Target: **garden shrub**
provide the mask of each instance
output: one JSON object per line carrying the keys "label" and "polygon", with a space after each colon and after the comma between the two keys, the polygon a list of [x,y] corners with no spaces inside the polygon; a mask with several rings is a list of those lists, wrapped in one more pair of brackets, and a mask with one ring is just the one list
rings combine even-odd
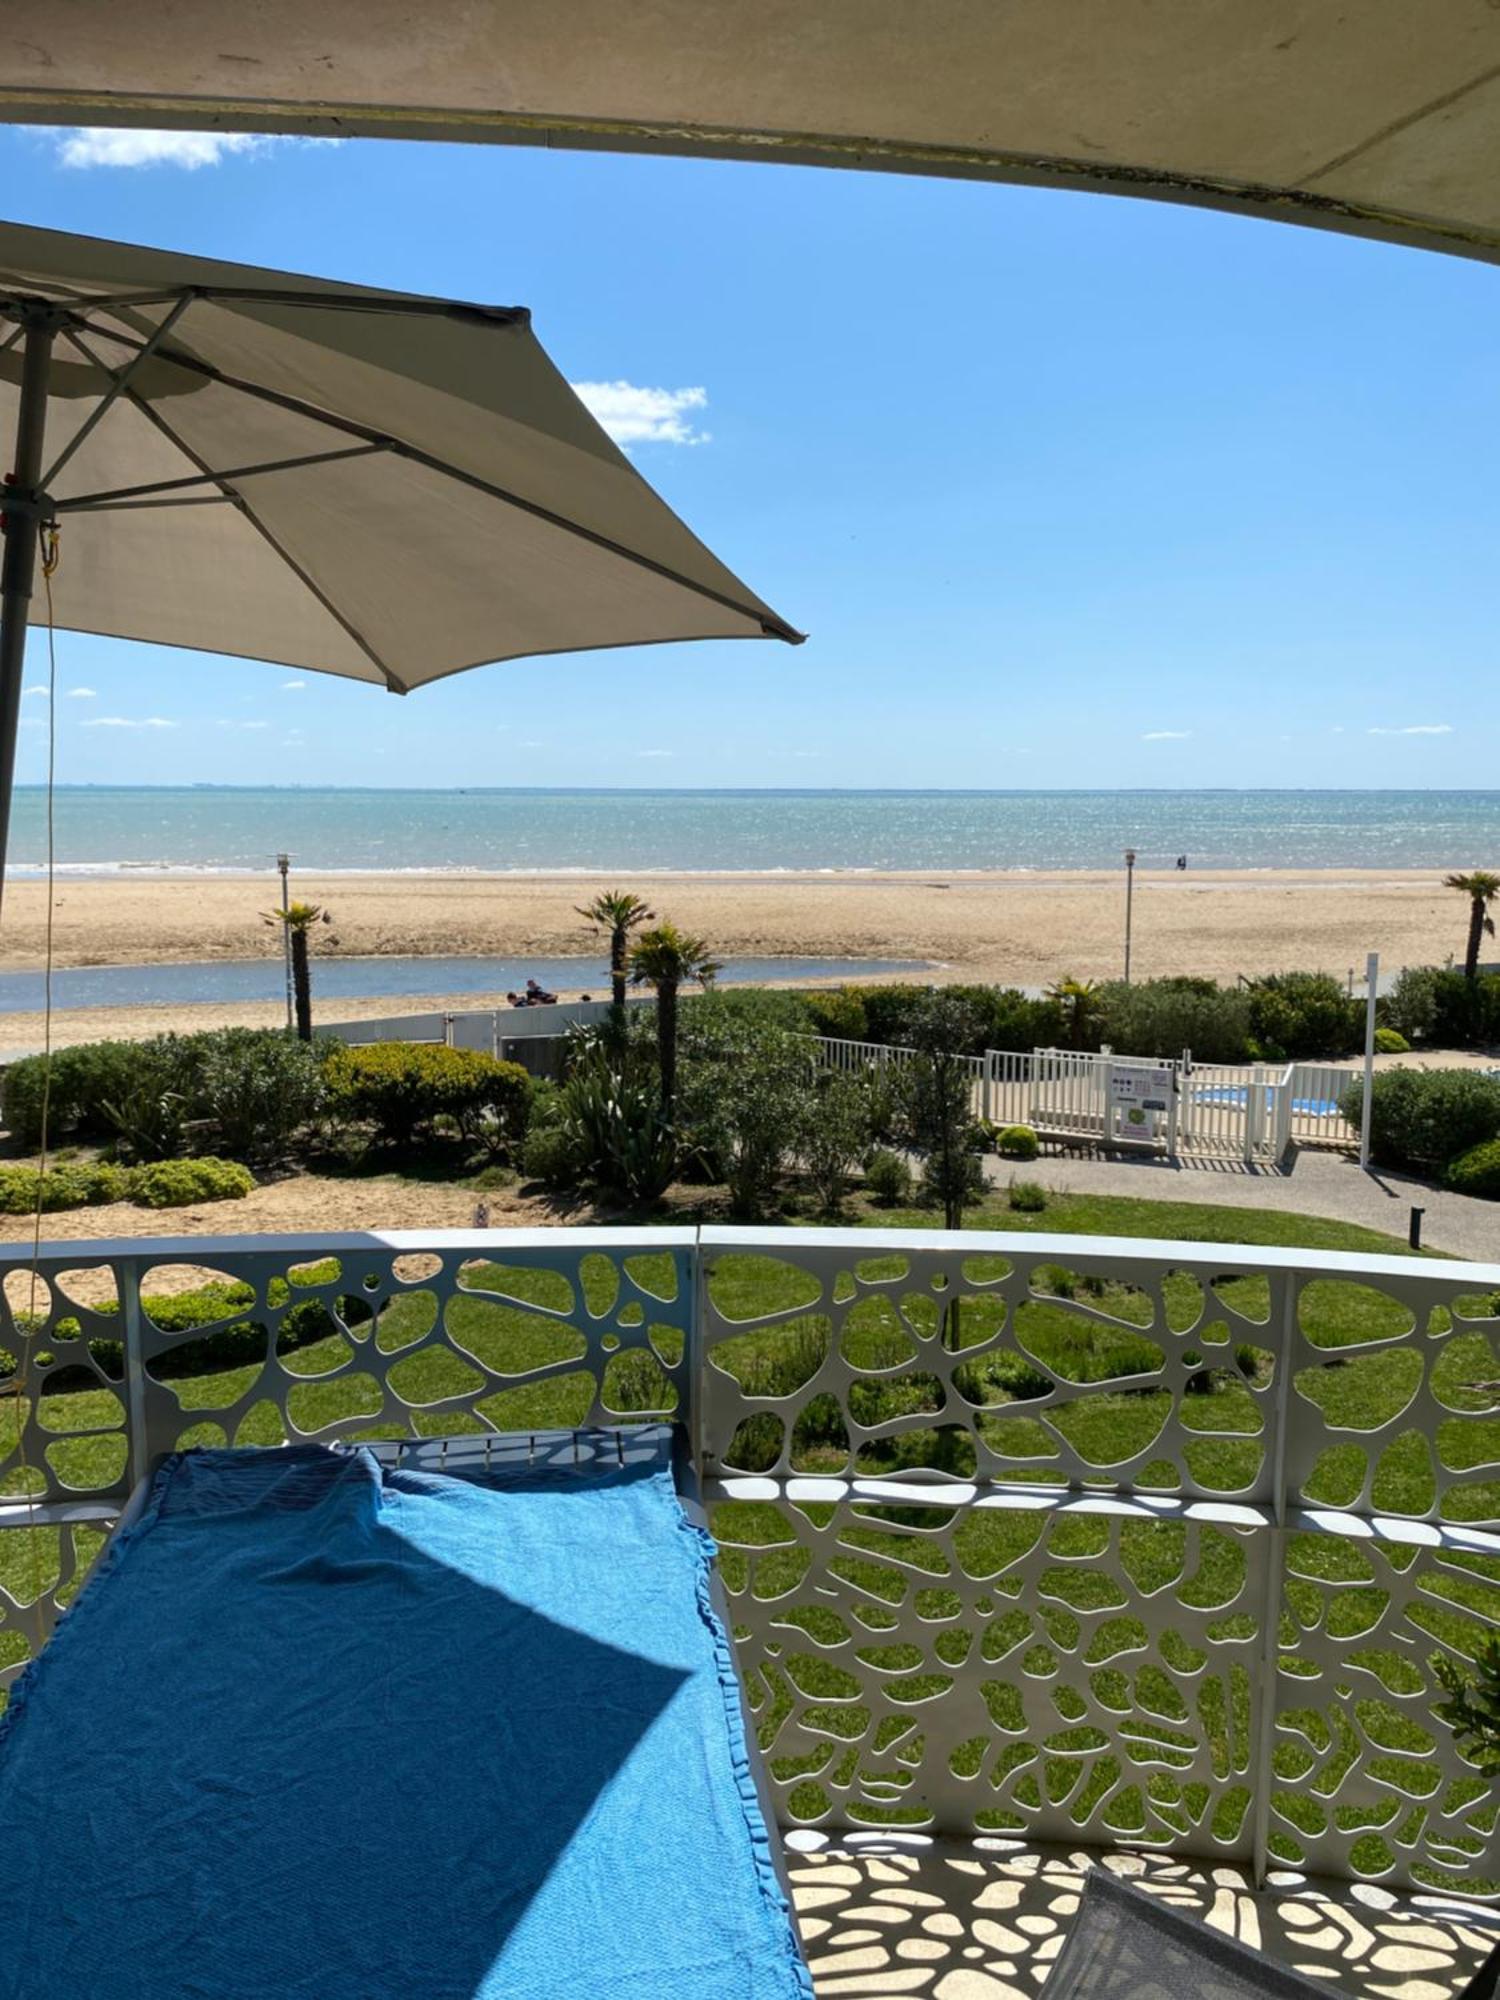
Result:
{"label": "garden shrub", "polygon": [[584,1176],[587,1166],[572,1135],[559,1124],[533,1125],[526,1135],[521,1156],[522,1172],[528,1180],[537,1181],[554,1191],[575,1187]]}
{"label": "garden shrub", "polygon": [[1449,1161],[1443,1176],[1444,1184],[1455,1192],[1490,1200],[1500,1200],[1500,1139],[1490,1139],[1471,1146]]}
{"label": "garden shrub", "polygon": [[[1432,1175],[1457,1154],[1500,1135],[1500,1083],[1474,1071],[1399,1069],[1373,1078],[1371,1105],[1371,1153],[1377,1163]],[[1362,1114],[1362,1080],[1354,1080],[1343,1094],[1340,1107],[1345,1119],[1358,1129]]]}
{"label": "garden shrub", "polygon": [[1352,1001],[1339,981],[1330,974],[1294,972],[1270,975],[1256,982],[1248,992],[1250,1032],[1258,1053],[1272,1060],[1298,1061],[1340,1057],[1359,1047],[1363,1040],[1364,1002]]}
{"label": "garden shrub", "polygon": [[[186,1035],[165,1035],[138,1042],[100,1042],[54,1052],[48,1120],[51,1135],[116,1141],[130,1156],[144,1160],[166,1158],[181,1150],[191,1126],[211,1121],[226,1152],[254,1157],[277,1157],[287,1150],[296,1132],[319,1112],[323,1091],[321,1058],[314,1048],[281,1031],[231,1028]],[[40,1143],[45,1062],[38,1056],[12,1065],[6,1073],[3,1098],[7,1126],[18,1143],[32,1148]]]}
{"label": "garden shrub", "polygon": [[885,1148],[878,1148],[869,1155],[865,1165],[865,1185],[872,1199],[882,1207],[897,1207],[910,1197],[912,1177],[910,1166],[901,1154]]}
{"label": "garden shrub", "polygon": [[189,1094],[194,1115],[212,1120],[223,1151],[235,1158],[280,1159],[290,1151],[296,1135],[322,1112],[326,1096],[324,1069],[328,1046],[305,1042],[285,1032],[233,1028],[183,1039],[180,1046],[195,1070]]}
{"label": "garden shrub", "polygon": [[813,1032],[825,1038],[864,1041],[870,1040],[864,996],[860,989],[845,986],[833,991],[816,991],[806,997]]}
{"label": "garden shrub", "polygon": [[1001,1158],[1020,1161],[1036,1160],[1040,1150],[1040,1143],[1036,1132],[1030,1125],[1013,1125],[1001,1129],[995,1141],[996,1149]]}
{"label": "garden shrub", "polygon": [[500,1153],[518,1144],[525,1131],[533,1087],[525,1068],[479,1052],[442,1046],[392,1042],[331,1049],[325,1059],[324,1071],[331,1110],[353,1123],[373,1125],[379,1138],[400,1149],[411,1145],[420,1131],[432,1132],[440,1121],[450,1121],[464,1138]]}
{"label": "garden shrub", "polygon": [[[834,1122],[846,1127],[863,1089],[857,1079],[818,1078],[809,1044],[773,1024],[749,1022],[716,1004],[720,996],[710,996],[696,1005],[682,1035],[677,1107],[684,1149],[700,1157],[713,1179],[727,1183],[735,1212],[752,1218],[772,1207],[782,1177],[796,1158],[806,1154],[822,1090],[847,1080],[854,1089],[832,1098]],[[847,1129],[839,1132],[841,1148],[858,1158],[868,1140],[868,1125],[861,1111],[859,1143],[849,1146]]]}
{"label": "garden shrub", "polygon": [[1041,1213],[1048,1207],[1048,1194],[1040,1183],[1023,1180],[1011,1181],[1008,1191],[1008,1206],[1015,1211],[1025,1213]]}
{"label": "garden shrub", "polygon": [[246,1167],[236,1162],[210,1156],[159,1161],[138,1168],[134,1179],[133,1198],[154,1209],[185,1206],[199,1202],[243,1198],[252,1192],[256,1183]]}
{"label": "garden shrub", "polygon": [[1485,974],[1471,981],[1452,968],[1413,967],[1402,970],[1390,995],[1379,1003],[1382,1019],[1411,1042],[1436,1047],[1462,1047],[1490,1045],[1500,1039],[1500,977]]}
{"label": "garden shrub", "polygon": [[1107,982],[1097,993],[1097,1030],[1087,1038],[1087,1045],[1096,1048],[1105,1043],[1121,1055],[1172,1058],[1187,1048],[1199,1062],[1241,1062],[1250,1052],[1250,1004],[1243,991],[1223,989],[1208,980],[1180,976],[1133,983]]}
{"label": "garden shrub", "polygon": [[12,1215],[69,1210],[85,1206],[133,1200],[154,1208],[184,1205],[195,1201],[243,1197],[256,1185],[247,1170],[238,1163],[209,1157],[153,1163],[132,1169],[108,1162],[60,1165],[42,1176],[31,1166],[12,1165],[0,1167],[0,1213]]}
{"label": "garden shrub", "polygon": [[837,1214],[872,1137],[872,1097],[866,1074],[831,1073],[820,1076],[808,1106],[800,1147],[803,1167],[825,1215]]}
{"label": "garden shrub", "polygon": [[1389,1055],[1410,1053],[1411,1045],[1403,1034],[1389,1026],[1376,1027],[1374,1045],[1376,1053]]}
{"label": "garden shrub", "polygon": [[[69,1134],[100,1140],[113,1134],[104,1106],[107,1100],[121,1091],[141,1044],[122,1041],[105,1041],[55,1050],[52,1055],[48,1126],[53,1138]],[[40,1144],[46,1059],[36,1055],[10,1065],[4,1076],[3,1105],[6,1127],[18,1144],[32,1149]]]}

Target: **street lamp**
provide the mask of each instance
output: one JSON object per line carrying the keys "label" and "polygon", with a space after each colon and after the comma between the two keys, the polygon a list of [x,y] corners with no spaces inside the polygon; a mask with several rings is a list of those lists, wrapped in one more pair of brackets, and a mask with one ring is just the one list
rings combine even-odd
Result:
{"label": "street lamp", "polygon": [[292,926],[286,922],[286,913],[291,907],[285,878],[292,867],[292,855],[279,853],[276,857],[276,870],[282,879],[282,971],[286,976],[286,1026],[292,1026]]}
{"label": "street lamp", "polygon": [[1133,904],[1133,872],[1137,857],[1135,849],[1126,849],[1124,853],[1126,877],[1125,945],[1124,952],[1124,983],[1129,984],[1131,973],[1132,910]]}

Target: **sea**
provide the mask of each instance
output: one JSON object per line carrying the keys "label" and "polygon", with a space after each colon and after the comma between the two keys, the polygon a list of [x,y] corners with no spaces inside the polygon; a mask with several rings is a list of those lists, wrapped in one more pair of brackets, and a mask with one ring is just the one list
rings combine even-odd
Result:
{"label": "sea", "polygon": [[[70,875],[267,874],[283,851],[303,873],[729,873],[1100,869],[1118,867],[1125,848],[1135,849],[1141,868],[1171,867],[1184,855],[1190,869],[1453,869],[1500,864],[1500,791],[1250,790],[977,791],[509,789],[413,790],[197,787],[59,787],[54,800],[58,872]],[[33,877],[45,867],[45,796],[40,786],[15,789],[8,871]]]}

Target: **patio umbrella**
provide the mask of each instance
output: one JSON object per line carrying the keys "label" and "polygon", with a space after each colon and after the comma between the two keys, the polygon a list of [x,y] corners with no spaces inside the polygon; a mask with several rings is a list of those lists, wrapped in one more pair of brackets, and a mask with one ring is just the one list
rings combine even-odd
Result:
{"label": "patio umbrella", "polygon": [[60,534],[56,622],[68,628],[253,658],[371,682],[398,694],[481,663],[564,651],[702,638],[800,637],[687,530],[602,430],[534,339],[528,312],[355,287],[0,223],[0,437],[16,442],[0,500],[6,538],[0,572],[0,882],[3,877],[27,619],[41,616],[33,594],[39,542]]}

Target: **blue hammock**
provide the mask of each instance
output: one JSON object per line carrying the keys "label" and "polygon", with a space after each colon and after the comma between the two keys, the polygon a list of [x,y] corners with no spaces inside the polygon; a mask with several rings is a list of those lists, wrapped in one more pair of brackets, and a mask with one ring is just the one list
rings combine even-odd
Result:
{"label": "blue hammock", "polygon": [[727,1640],[709,1599],[710,1542],[684,1518],[666,1465],[505,1473],[483,1480],[384,1470],[371,1453],[294,1449],[179,1453],[161,1465],[137,1521],[121,1533],[0,1722],[0,1995],[27,2000],[571,2000],[807,2000],[810,1993],[755,1792]]}

